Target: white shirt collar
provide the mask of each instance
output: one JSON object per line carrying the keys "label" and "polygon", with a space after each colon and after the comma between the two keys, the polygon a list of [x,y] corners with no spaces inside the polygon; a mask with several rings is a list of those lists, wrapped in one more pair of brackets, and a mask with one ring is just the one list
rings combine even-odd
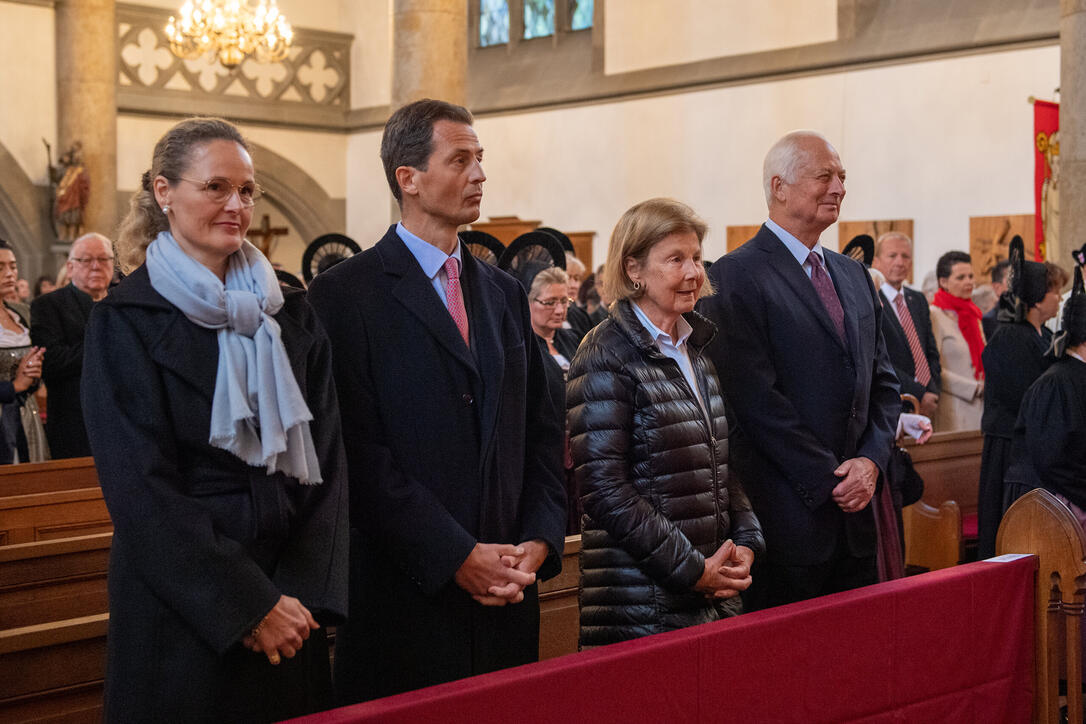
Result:
{"label": "white shirt collar", "polygon": [[692,332],[692,327],[684,317],[680,316],[676,325],[677,339],[673,341],[669,334],[659,329],[649,318],[641,308],[637,302],[633,302],[632,307],[641,324],[649,333],[657,344],[664,344],[674,347],[680,347],[685,343]]}
{"label": "white shirt collar", "polygon": [[825,254],[820,242],[810,249],[793,235],[771,219],[767,219],[765,224],[784,244],[789,251],[801,265],[807,264],[807,260],[809,255],[812,251],[817,253],[825,268]]}
{"label": "white shirt collar", "polygon": [[896,289],[888,283],[883,283],[880,288],[889,303],[894,304],[897,296],[903,295],[903,289]]}
{"label": "white shirt collar", "polygon": [[398,235],[418,262],[426,276],[432,280],[437,276],[450,256],[457,259],[459,265],[462,271],[461,245],[459,240],[453,254],[447,255],[439,248],[415,235],[404,227],[401,221],[396,224],[396,231]]}

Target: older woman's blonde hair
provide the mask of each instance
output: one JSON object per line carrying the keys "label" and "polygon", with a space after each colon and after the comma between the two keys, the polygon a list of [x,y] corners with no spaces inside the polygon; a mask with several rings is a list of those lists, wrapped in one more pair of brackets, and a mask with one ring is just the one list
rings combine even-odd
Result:
{"label": "older woman's blonde hair", "polygon": [[[693,232],[701,244],[708,228],[706,223],[687,205],[670,198],[653,198],[635,205],[625,212],[616,225],[611,237],[607,259],[604,265],[604,295],[615,301],[622,299],[636,299],[644,294],[644,288],[636,288],[626,272],[626,260],[632,257],[639,265],[644,265],[653,246],[672,234],[686,232]],[[712,294],[712,287],[706,275],[698,294],[699,298]]]}
{"label": "older woman's blonde hair", "polygon": [[537,273],[533,279],[531,285],[528,295],[529,299],[535,299],[539,294],[544,286],[556,284],[561,284],[564,288],[568,283],[568,274],[562,269],[556,266],[552,266],[544,269]]}

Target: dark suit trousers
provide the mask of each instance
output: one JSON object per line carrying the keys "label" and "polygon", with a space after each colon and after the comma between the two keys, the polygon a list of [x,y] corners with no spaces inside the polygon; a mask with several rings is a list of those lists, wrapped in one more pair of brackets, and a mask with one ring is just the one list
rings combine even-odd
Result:
{"label": "dark suit trousers", "polygon": [[752,585],[743,596],[744,609],[750,611],[773,607],[866,586],[877,582],[876,556],[857,557],[850,554],[843,527],[834,554],[828,561],[812,565],[780,565],[769,560],[757,561],[752,569]]}

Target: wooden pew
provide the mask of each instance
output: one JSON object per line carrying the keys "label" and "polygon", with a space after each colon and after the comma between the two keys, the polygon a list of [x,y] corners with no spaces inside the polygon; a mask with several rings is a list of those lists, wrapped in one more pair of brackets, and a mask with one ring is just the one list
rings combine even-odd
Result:
{"label": "wooden pew", "polygon": [[[998,554],[1025,553],[1036,555],[1039,559],[1036,583],[1034,697],[1034,722],[1083,721],[1082,676],[1082,653],[1081,626],[1086,596],[1086,534],[1067,506],[1043,489],[1035,489],[1016,501],[1005,513],[997,535],[996,549]],[[1061,719],[1058,689],[1062,671],[1067,685],[1067,719]]]}
{"label": "wooden pew", "polygon": [[88,457],[36,463],[0,466],[0,546],[108,532],[113,529],[101,493],[93,459]]}
{"label": "wooden pew", "polygon": [[541,660],[576,652],[578,648],[579,632],[579,607],[578,600],[580,575],[579,566],[579,557],[581,546],[581,535],[566,536],[564,547],[562,571],[559,575],[539,584],[540,618],[539,654]]}
{"label": "wooden pew", "polygon": [[106,655],[106,637],[108,614],[95,615],[0,631],[0,717],[0,721],[11,722],[50,721],[55,722],[100,722],[102,713],[102,693]]}
{"label": "wooden pew", "polygon": [[0,548],[0,629],[11,629],[108,612],[108,597],[106,581],[112,532],[93,535],[5,546]]}
{"label": "wooden pew", "polygon": [[100,487],[93,487],[16,495],[0,498],[0,546],[108,532],[113,529]]}
{"label": "wooden pew", "polygon": [[[903,518],[906,546],[906,565],[935,570],[957,564],[964,559],[966,543],[976,539],[974,531],[977,509],[979,476],[983,437],[980,431],[960,431],[934,434],[926,444],[920,446],[908,440],[904,446],[912,457],[915,469],[924,481],[924,494],[922,500],[904,509]],[[963,535],[963,525],[971,531],[969,536]]]}
{"label": "wooden pew", "polygon": [[92,457],[84,457],[43,462],[0,466],[0,497],[53,492],[94,487],[98,486],[98,479]]}

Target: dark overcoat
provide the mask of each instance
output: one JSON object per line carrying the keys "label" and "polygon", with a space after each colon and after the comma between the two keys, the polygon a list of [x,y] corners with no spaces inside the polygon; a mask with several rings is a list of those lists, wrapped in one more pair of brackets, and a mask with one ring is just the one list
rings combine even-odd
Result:
{"label": "dark overcoat", "polygon": [[481,606],[455,584],[454,575],[476,543],[513,543],[542,538],[551,553],[537,574],[541,580],[560,571],[566,515],[561,462],[562,426],[548,393],[542,355],[530,325],[526,296],[517,281],[463,253],[461,280],[469,321],[471,347],[469,351],[443,302],[393,226],[375,246],[319,275],[311,286],[308,297],[327,328],[332,345],[349,468],[352,535],[350,617],[347,625],[337,630],[336,685],[341,702],[369,699],[536,660],[538,653],[538,604],[534,585],[526,590],[524,602],[497,608]]}
{"label": "dark overcoat", "polygon": [[114,526],[109,576],[110,622],[105,703],[106,721],[187,721],[282,718],[327,705],[306,675],[319,672],[321,652],[328,686],[327,651],[315,630],[299,656],[273,668],[263,655],[245,650],[239,642],[285,594],[298,598],[321,624],[335,624],[346,614],[348,529],[346,478],[328,342],[302,293],[286,291],[284,307],[275,315],[294,374],[314,416],[311,429],[324,483],[306,487],[280,473],[271,475],[208,443],[218,358],[217,332],[195,325],[153,289],[145,267],[140,267],[95,307],[88,326],[82,379],[83,407],[100,482]]}
{"label": "dark overcoat", "polygon": [[31,303],[31,337],[34,345],[47,348],[42,370],[42,379],[49,391],[46,433],[52,458],[57,459],[87,456],[91,454],[83,419],[80,395],[80,381],[82,370],[85,329],[94,303],[90,296],[71,283],[61,288],[36,298]]}
{"label": "dark overcoat", "polygon": [[825,263],[843,307],[847,343],[840,339],[808,276],[784,244],[764,224],[755,237],[738,249],[720,258],[708,271],[717,294],[703,300],[700,307],[722,331],[707,347],[739,425],[732,439],[732,458],[763,528],[769,560],[785,566],[809,566],[830,560],[843,538],[852,557],[875,556],[876,534],[871,504],[856,513],[844,513],[830,495],[840,481],[833,471],[845,460],[863,455],[885,471],[901,407],[897,380],[885,349],[882,333],[884,310],[866,270],[857,261],[825,249]]}

